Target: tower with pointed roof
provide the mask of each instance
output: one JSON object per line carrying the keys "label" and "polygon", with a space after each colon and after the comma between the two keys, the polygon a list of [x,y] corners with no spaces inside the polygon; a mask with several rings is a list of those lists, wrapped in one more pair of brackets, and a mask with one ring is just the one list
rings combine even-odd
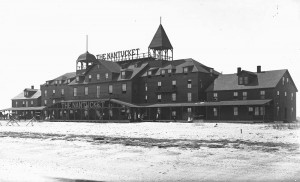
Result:
{"label": "tower with pointed roof", "polygon": [[153,57],[160,60],[173,60],[173,48],[165,31],[161,23],[160,24],[149,46],[148,47],[148,53],[149,57]]}

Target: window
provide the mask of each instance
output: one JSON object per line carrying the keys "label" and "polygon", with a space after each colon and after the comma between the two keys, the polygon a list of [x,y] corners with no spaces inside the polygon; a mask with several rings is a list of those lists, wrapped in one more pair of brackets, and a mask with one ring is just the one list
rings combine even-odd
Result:
{"label": "window", "polygon": [[262,105],[260,108],[260,115],[265,115],[265,109]]}
{"label": "window", "polygon": [[126,73],[127,72],[123,71],[121,73],[121,79],[125,79]]}
{"label": "window", "polygon": [[97,80],[100,80],[100,74],[97,74]]}
{"label": "window", "polygon": [[77,76],[76,79],[77,82],[79,82],[79,76]]}
{"label": "window", "polygon": [[184,67],[183,69],[183,73],[187,74],[188,72],[188,67]]}
{"label": "window", "polygon": [[280,94],[280,91],[277,91],[277,96],[281,95]]}
{"label": "window", "polygon": [[92,77],[92,75],[88,75],[90,76],[88,77],[89,79],[89,83],[91,81]]}
{"label": "window", "polygon": [[26,103],[26,107],[30,106],[29,105],[27,100]]}
{"label": "window", "polygon": [[84,94],[87,95],[88,95],[88,87],[85,87]]}
{"label": "window", "polygon": [[47,100],[44,100],[44,104],[46,107],[47,103]]}
{"label": "window", "polygon": [[157,96],[158,102],[161,102],[161,94],[158,94]]}
{"label": "window", "polygon": [[243,77],[239,77],[239,84],[242,85],[243,83]]}
{"label": "window", "polygon": [[55,90],[53,90],[53,95],[55,95]]}
{"label": "window", "polygon": [[172,100],[173,102],[176,101],[176,93],[172,93]]}
{"label": "window", "polygon": [[255,107],[255,114],[254,112],[255,116],[257,116],[259,115],[259,107]]}
{"label": "window", "polygon": [[281,107],[277,106],[277,116],[279,116],[280,108]]}
{"label": "window", "polygon": [[108,73],[105,73],[105,79],[108,79],[109,77]]}
{"label": "window", "polygon": [[253,112],[253,107],[248,107],[248,111],[251,112]]}
{"label": "window", "polygon": [[18,106],[18,102],[16,100],[15,104],[17,108]]}
{"label": "window", "polygon": [[172,73],[172,69],[168,69],[168,73]]}
{"label": "window", "polygon": [[216,101],[218,100],[218,93],[213,93],[213,100]]}
{"label": "window", "polygon": [[291,114],[293,114],[294,109],[295,108],[291,107]]}
{"label": "window", "polygon": [[127,89],[127,84],[125,83],[126,84],[122,84],[122,93],[126,93]]}
{"label": "window", "polygon": [[68,78],[67,83],[70,83],[70,79],[69,80]]}
{"label": "window", "polygon": [[291,100],[293,100],[293,98],[294,94],[292,92],[291,94]]}
{"label": "window", "polygon": [[147,73],[148,76],[151,76],[152,75],[152,71],[150,69]]}
{"label": "window", "polygon": [[260,97],[261,99],[265,99],[265,92],[266,91],[262,90],[260,92]]}
{"label": "window", "polygon": [[234,107],[234,116],[237,116],[238,114],[238,107]]}
{"label": "window", "polygon": [[146,94],[145,96],[145,101],[146,103],[148,98]]}
{"label": "window", "polygon": [[192,88],[192,80],[190,79],[188,79],[187,84],[187,88]]}
{"label": "window", "polygon": [[285,83],[285,77],[282,77],[282,85],[286,84]]}
{"label": "window", "polygon": [[176,86],[176,80],[172,80],[172,87],[175,88]]}
{"label": "window", "polygon": [[46,85],[49,85],[49,81],[46,81]]}
{"label": "window", "polygon": [[113,85],[109,85],[109,94],[112,94],[113,92]]}
{"label": "window", "polygon": [[25,102],[24,100],[22,106],[24,107],[25,106]]}
{"label": "window", "polygon": [[234,92],[233,95],[234,97],[238,97],[238,92]]}
{"label": "window", "polygon": [[289,78],[286,78],[286,82],[288,85],[289,81]]}
{"label": "window", "polygon": [[165,74],[165,70],[163,68],[161,71],[161,75],[164,76]]}
{"label": "window", "polygon": [[190,102],[192,101],[192,93],[187,93],[187,101]]}
{"label": "window", "polygon": [[192,112],[192,110],[189,106],[189,108],[187,108],[187,112],[190,113]]}
{"label": "window", "polygon": [[243,92],[243,100],[247,100],[247,92]]}
{"label": "window", "polygon": [[61,89],[61,95],[64,95],[64,89]]}
{"label": "window", "polygon": [[96,95],[98,99],[100,96],[100,86],[97,86],[96,89]]}
{"label": "window", "polygon": [[248,77],[244,77],[244,84],[247,85],[248,83]]}
{"label": "window", "polygon": [[55,104],[55,99],[53,99],[52,103]]}
{"label": "window", "polygon": [[161,82],[158,82],[158,89],[161,89]]}
{"label": "window", "polygon": [[45,97],[47,97],[47,90],[45,90],[44,93]]}
{"label": "window", "polygon": [[213,108],[213,114],[215,117],[218,116],[218,112],[217,108]]}
{"label": "window", "polygon": [[147,83],[145,83],[145,91],[147,91]]}
{"label": "window", "polygon": [[287,96],[287,92],[286,91],[284,95]]}
{"label": "window", "polygon": [[74,88],[73,91],[73,96],[77,96],[77,88]]}
{"label": "window", "polygon": [[58,84],[62,84],[62,80],[60,80],[59,79]]}

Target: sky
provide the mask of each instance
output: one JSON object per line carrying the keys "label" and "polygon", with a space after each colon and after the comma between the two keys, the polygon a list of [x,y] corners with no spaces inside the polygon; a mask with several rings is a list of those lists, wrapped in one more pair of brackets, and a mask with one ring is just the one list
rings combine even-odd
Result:
{"label": "sky", "polygon": [[[296,0],[164,0],[66,0],[51,0],[46,1],[36,0],[0,0],[0,42],[1,60],[0,83],[1,87],[0,100],[0,109],[11,107],[11,99],[33,84],[35,88],[40,88],[40,85],[67,72],[74,72],[78,56],[86,51],[86,35],[88,35],[88,51],[94,55],[136,48],[140,48],[140,52],[146,52],[149,45],[160,23],[160,17],[162,17],[162,24],[173,46],[175,59],[192,58],[224,74],[236,72],[237,67],[250,71],[256,71],[256,66],[261,65],[263,70],[288,69],[296,86],[300,89],[300,72],[298,71],[300,63],[300,1]],[[300,116],[300,99],[297,100],[297,116]]]}

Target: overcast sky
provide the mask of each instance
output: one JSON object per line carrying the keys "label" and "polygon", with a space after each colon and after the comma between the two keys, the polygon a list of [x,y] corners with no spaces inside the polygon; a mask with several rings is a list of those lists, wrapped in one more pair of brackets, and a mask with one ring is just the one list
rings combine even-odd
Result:
{"label": "overcast sky", "polygon": [[[296,85],[300,88],[300,73],[299,69],[300,53],[300,1],[296,0],[196,0],[150,0],[130,0],[126,1],[116,0],[103,1],[89,0],[72,0],[68,1],[54,0],[49,1],[31,0],[22,1],[6,0],[0,0],[0,22],[1,80],[0,109],[11,107],[11,99],[19,93],[33,85],[37,88],[47,80],[53,79],[67,72],[75,71],[76,58],[86,50],[85,35],[89,35],[89,52],[95,55],[98,54],[134,48],[140,48],[140,52],[146,52],[149,45],[159,25],[160,15],[162,19],[162,24],[173,46],[175,59],[186,58],[192,58],[223,73],[235,73],[237,67],[250,71],[256,71],[256,66],[261,65],[263,70],[288,69]],[[297,116],[300,115],[299,102],[298,98]]]}

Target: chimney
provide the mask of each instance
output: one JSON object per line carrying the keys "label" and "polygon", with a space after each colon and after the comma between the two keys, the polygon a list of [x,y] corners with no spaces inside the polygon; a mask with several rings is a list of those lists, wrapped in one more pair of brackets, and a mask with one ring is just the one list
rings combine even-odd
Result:
{"label": "chimney", "polygon": [[31,89],[34,89],[34,86],[32,84]]}
{"label": "chimney", "polygon": [[238,67],[237,70],[237,74],[240,74],[241,70],[241,67]]}
{"label": "chimney", "polygon": [[261,66],[257,66],[257,73],[261,73]]}

